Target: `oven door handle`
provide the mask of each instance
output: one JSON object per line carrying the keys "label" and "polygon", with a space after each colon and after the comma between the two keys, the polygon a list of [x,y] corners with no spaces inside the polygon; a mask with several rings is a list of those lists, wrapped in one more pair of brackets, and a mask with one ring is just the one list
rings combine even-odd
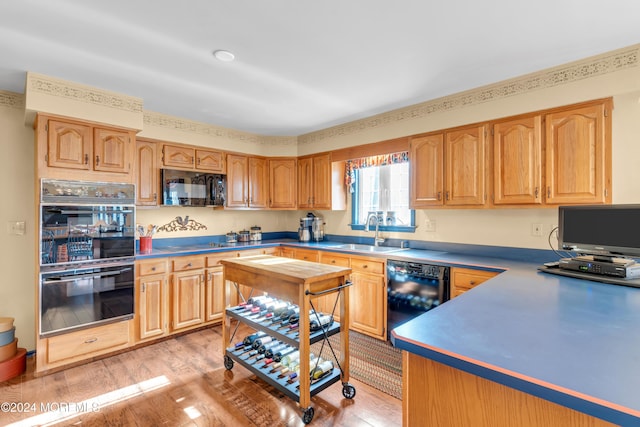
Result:
{"label": "oven door handle", "polygon": [[93,277],[106,277],[118,275],[128,271],[132,271],[132,268],[124,268],[119,270],[100,273],[92,273],[75,275],[75,276],[67,278],[54,278],[42,281],[43,285],[64,283],[67,282],[71,282],[79,279]]}

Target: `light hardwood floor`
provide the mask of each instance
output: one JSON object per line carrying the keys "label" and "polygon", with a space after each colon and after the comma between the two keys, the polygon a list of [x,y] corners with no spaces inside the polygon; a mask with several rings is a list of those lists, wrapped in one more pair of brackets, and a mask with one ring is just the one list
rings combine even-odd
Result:
{"label": "light hardwood floor", "polygon": [[[35,378],[33,374],[33,357],[29,358],[27,372],[20,377],[0,384],[0,425],[32,426],[37,425],[129,426],[303,426],[300,409],[297,404],[237,364],[230,372],[223,367],[221,330],[219,326],[174,338],[62,371]],[[400,426],[402,422],[401,401],[351,378],[350,382],[356,389],[356,397],[350,401],[342,396],[342,384],[338,382],[312,398],[315,415],[309,426],[335,426],[348,427],[371,426]]]}

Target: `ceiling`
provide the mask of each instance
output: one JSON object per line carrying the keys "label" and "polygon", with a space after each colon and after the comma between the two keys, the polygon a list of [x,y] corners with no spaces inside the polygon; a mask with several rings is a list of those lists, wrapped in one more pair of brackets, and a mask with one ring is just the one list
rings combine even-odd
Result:
{"label": "ceiling", "polygon": [[[262,135],[295,136],[429,100],[624,47],[640,43],[640,3],[636,0],[544,0],[532,1],[510,0],[319,0],[191,0],[180,2],[173,0],[1,0],[0,5],[0,90],[24,93],[26,70],[142,98],[146,110]],[[220,62],[211,53],[220,48],[235,53],[234,62]]]}

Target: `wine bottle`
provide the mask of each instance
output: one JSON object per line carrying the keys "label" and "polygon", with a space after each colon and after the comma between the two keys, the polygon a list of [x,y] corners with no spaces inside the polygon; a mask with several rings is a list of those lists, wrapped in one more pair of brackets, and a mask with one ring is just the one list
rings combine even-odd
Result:
{"label": "wine bottle", "polygon": [[266,351],[269,349],[282,344],[281,342],[277,340],[273,340],[273,341],[263,344],[257,349],[259,353],[264,354],[265,354],[266,357]]}
{"label": "wine bottle", "polygon": [[267,358],[273,358],[274,354],[275,354],[290,347],[286,344],[281,342],[278,342],[278,344],[274,346],[272,346],[266,349],[265,354]]}
{"label": "wine bottle", "polygon": [[246,336],[243,341],[243,344],[250,347],[256,339],[263,337],[267,335],[266,332],[260,331],[256,332],[256,333]]}
{"label": "wine bottle", "polygon": [[273,358],[276,362],[280,362],[282,359],[282,358],[291,353],[297,350],[293,347],[289,347],[289,348],[276,353],[272,356]]}
{"label": "wine bottle", "polygon": [[274,340],[275,339],[271,336],[265,334],[265,336],[260,337],[254,340],[252,345],[255,350],[256,348],[256,350],[261,346]]}
{"label": "wine bottle", "polygon": [[311,377],[312,381],[318,380],[319,379],[333,371],[334,365],[333,360],[325,360],[320,363],[313,369],[311,373]]}
{"label": "wine bottle", "polygon": [[[287,375],[289,376],[289,381],[292,382],[298,378],[300,367],[300,360],[299,360],[289,368],[291,372]],[[322,363],[324,361],[321,357],[316,358],[314,354],[311,354],[310,357],[309,367],[310,371],[316,366]]]}
{"label": "wine bottle", "polygon": [[310,316],[310,330],[315,331],[319,330],[323,328],[328,328],[333,322],[333,316],[329,314],[314,314]]}

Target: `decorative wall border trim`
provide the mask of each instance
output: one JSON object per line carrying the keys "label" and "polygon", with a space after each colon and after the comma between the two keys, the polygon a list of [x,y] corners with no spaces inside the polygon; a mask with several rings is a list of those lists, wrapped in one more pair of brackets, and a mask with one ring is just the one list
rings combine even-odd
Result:
{"label": "decorative wall border trim", "polygon": [[639,66],[640,46],[636,46],[620,50],[520,77],[489,85],[430,101],[399,109],[303,135],[298,136],[298,144],[310,144],[337,137],[352,135],[369,129],[382,127],[402,121],[417,119],[436,113],[453,110],[526,93],[570,83]]}
{"label": "decorative wall border trim", "polygon": [[142,113],[143,109],[143,103],[142,99],[121,94],[102,90],[87,86],[33,73],[28,73],[27,78],[27,92],[31,91],[45,94],[56,97],[66,98],[85,103],[136,113]]}
{"label": "decorative wall border trim", "polygon": [[24,110],[25,106],[25,100],[24,95],[17,93],[6,91],[0,91],[0,107],[14,108]]}
{"label": "decorative wall border trim", "polygon": [[144,111],[143,120],[144,125],[146,125],[168,129],[220,138],[238,143],[259,145],[266,146],[291,146],[295,147],[297,144],[297,138],[284,136],[264,136],[235,130],[180,118],[155,112]]}

